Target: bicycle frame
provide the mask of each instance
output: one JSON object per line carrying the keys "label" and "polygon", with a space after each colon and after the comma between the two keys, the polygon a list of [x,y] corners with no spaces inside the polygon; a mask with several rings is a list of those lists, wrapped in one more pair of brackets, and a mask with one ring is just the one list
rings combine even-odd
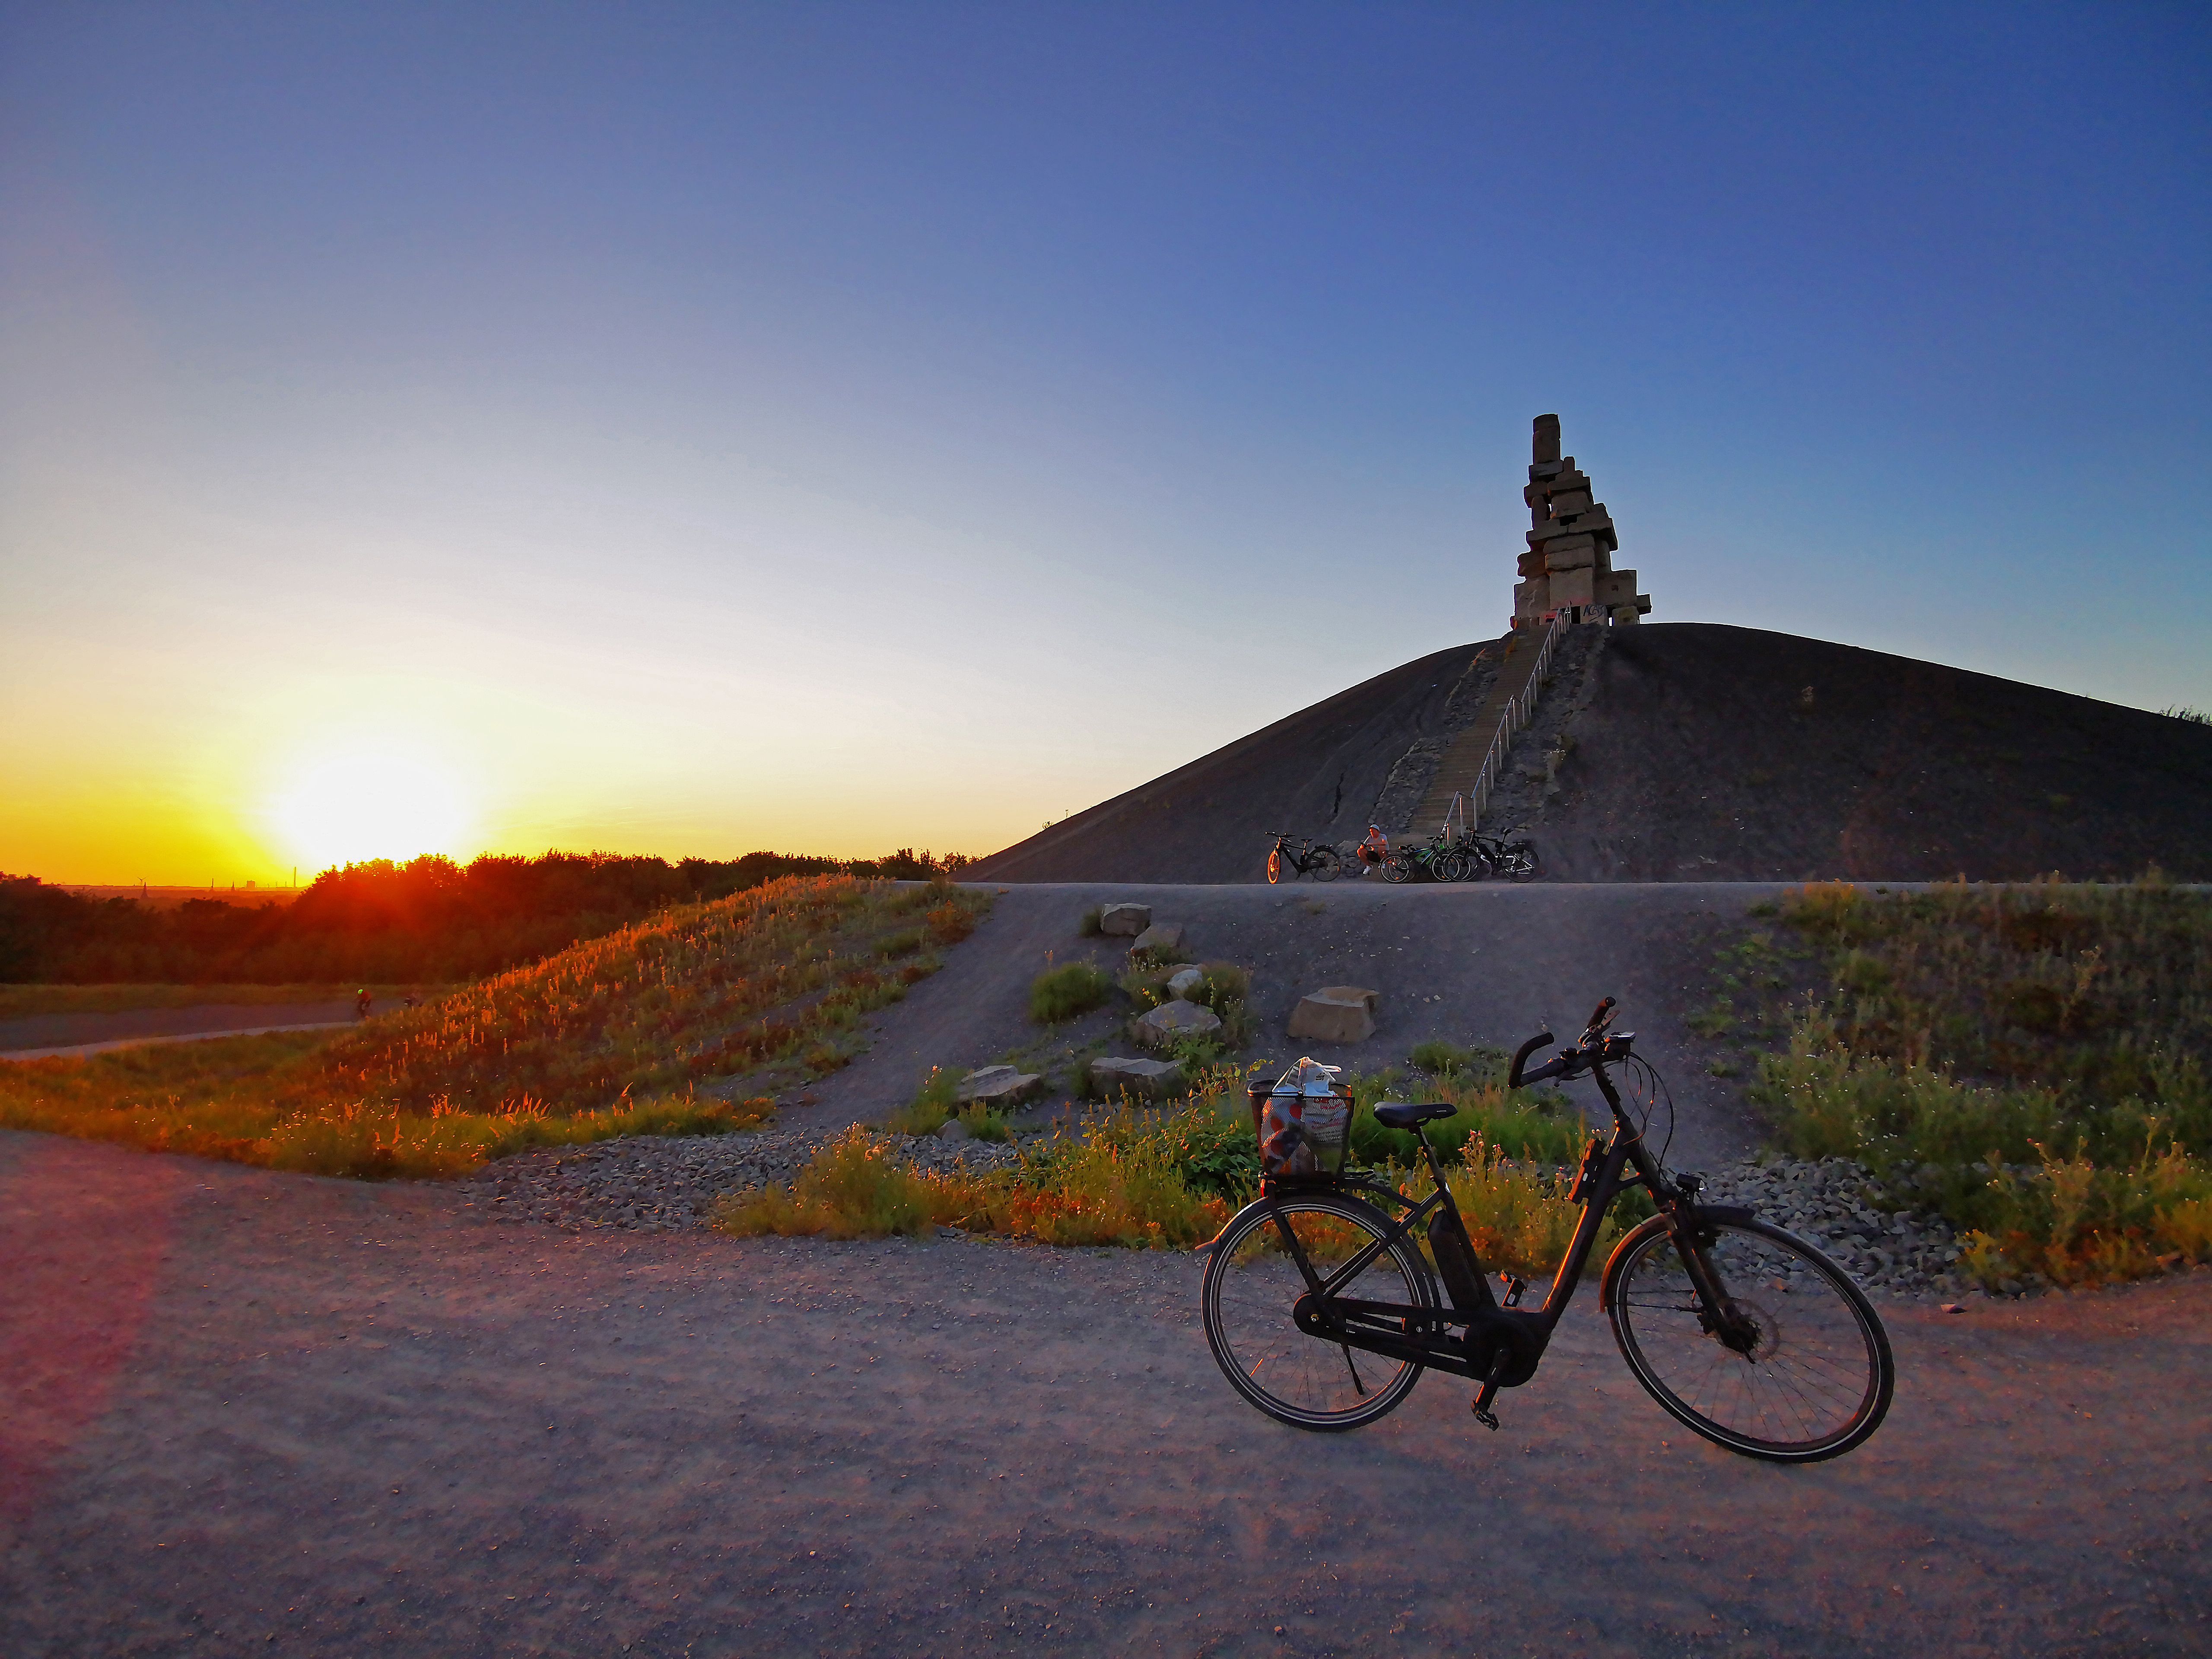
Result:
{"label": "bicycle frame", "polygon": [[[1532,1376],[1580,1281],[1605,1216],[1615,1197],[1640,1184],[1649,1189],[1674,1232],[1681,1256],[1707,1309],[1729,1310],[1693,1238],[1698,1206],[1668,1182],[1626,1111],[1601,1060],[1589,1067],[1613,1115],[1613,1138],[1588,1150],[1577,1183],[1583,1212],[1540,1310],[1519,1309],[1520,1281],[1500,1305],[1472,1248],[1432,1146],[1419,1134],[1436,1189],[1418,1202],[1377,1182],[1346,1177],[1333,1186],[1380,1198],[1406,1212],[1393,1221],[1385,1212],[1389,1236],[1364,1248],[1332,1272],[1323,1273],[1307,1255],[1278,1209],[1273,1215],[1277,1231],[1309,1288],[1292,1312],[1301,1331],[1341,1346],[1469,1377],[1486,1385],[1475,1409],[1482,1414],[1495,1388],[1517,1386]],[[1453,1305],[1447,1309],[1375,1302],[1334,1294],[1335,1287],[1355,1279],[1395,1243],[1413,1240],[1414,1229],[1427,1221],[1431,1256]],[[1279,1183],[1261,1200],[1269,1204],[1317,1188],[1318,1182]],[[1739,1212],[1708,1206],[1703,1212],[1717,1218]],[[1454,1325],[1468,1328],[1464,1339],[1451,1335]],[[1449,1218],[1440,1229],[1431,1218]]]}

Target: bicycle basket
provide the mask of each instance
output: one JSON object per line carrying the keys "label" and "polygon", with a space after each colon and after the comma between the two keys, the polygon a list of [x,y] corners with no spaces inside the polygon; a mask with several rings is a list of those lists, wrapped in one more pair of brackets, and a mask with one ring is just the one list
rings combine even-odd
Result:
{"label": "bicycle basket", "polygon": [[1303,1057],[1273,1085],[1256,1085],[1248,1090],[1261,1156],[1263,1179],[1331,1177],[1341,1173],[1353,1114],[1351,1096],[1335,1090],[1335,1069]]}

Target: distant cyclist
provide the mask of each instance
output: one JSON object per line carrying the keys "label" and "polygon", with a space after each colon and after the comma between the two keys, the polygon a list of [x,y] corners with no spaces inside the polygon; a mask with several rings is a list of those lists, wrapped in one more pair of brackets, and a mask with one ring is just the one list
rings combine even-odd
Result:
{"label": "distant cyclist", "polygon": [[356,1016],[358,1019],[365,1020],[370,1017],[373,1003],[372,994],[364,988],[359,991],[356,1001]]}

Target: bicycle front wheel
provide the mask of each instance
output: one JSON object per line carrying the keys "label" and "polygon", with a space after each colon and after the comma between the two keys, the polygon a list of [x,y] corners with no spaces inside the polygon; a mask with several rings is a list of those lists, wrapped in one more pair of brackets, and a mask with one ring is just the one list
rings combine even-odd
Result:
{"label": "bicycle front wheel", "polygon": [[1310,872],[1317,881],[1327,882],[1334,880],[1340,872],[1341,860],[1334,848],[1324,846],[1316,846],[1313,852],[1310,866]]}
{"label": "bicycle front wheel", "polygon": [[1882,1421],[1894,1391],[1894,1364],[1885,1328],[1869,1302],[1840,1267],[1810,1244],[1760,1220],[1707,1221],[1700,1233],[1702,1253],[1723,1297],[1720,1309],[1710,1308],[1697,1289],[1663,1218],[1654,1218],[1625,1239],[1607,1267],[1604,1297],[1618,1344],[1638,1380],[1671,1415],[1703,1437],[1741,1455],[1782,1462],[1810,1462],[1838,1455],[1862,1443]]}
{"label": "bicycle front wheel", "polygon": [[1281,880],[1284,866],[1284,854],[1279,847],[1269,853],[1267,862],[1267,879],[1270,884],[1276,884]]}
{"label": "bicycle front wheel", "polygon": [[[1386,1242],[1370,1263],[1341,1282],[1334,1279],[1353,1257],[1377,1241],[1388,1241],[1387,1223],[1376,1208],[1352,1197],[1321,1194],[1249,1206],[1234,1219],[1214,1249],[1202,1283],[1202,1322],[1212,1354],[1230,1382],[1250,1403],[1282,1423],[1316,1431],[1344,1431],[1376,1420],[1399,1405],[1418,1381],[1424,1366],[1362,1352],[1299,1330],[1293,1312],[1310,1289],[1285,1237],[1285,1230],[1335,1296],[1428,1310],[1437,1304],[1428,1273],[1407,1239]],[[1416,1313],[1398,1322],[1409,1334],[1426,1333],[1429,1321]]]}

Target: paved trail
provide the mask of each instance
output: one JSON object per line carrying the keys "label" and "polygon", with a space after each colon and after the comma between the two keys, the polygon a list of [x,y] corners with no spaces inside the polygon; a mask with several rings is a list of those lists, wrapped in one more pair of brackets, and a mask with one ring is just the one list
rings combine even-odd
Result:
{"label": "paved trail", "polygon": [[1592,1304],[1577,1307],[1536,1382],[1504,1397],[1503,1433],[1472,1425],[1464,1385],[1433,1376],[1384,1424],[1334,1438],[1280,1430],[1231,1398],[1194,1323],[1194,1261],[962,1242],[869,1244],[559,1233],[478,1219],[449,1190],[288,1177],[33,1136],[0,1133],[0,1652],[11,1655],[952,1654],[1019,1652],[2197,1656],[2211,1646],[2212,1278],[1946,1316],[1892,1311],[1903,1376],[1891,1421],[1860,1453],[1813,1469],[1780,1470],[1727,1456],[1678,1431],[1629,1382]]}

